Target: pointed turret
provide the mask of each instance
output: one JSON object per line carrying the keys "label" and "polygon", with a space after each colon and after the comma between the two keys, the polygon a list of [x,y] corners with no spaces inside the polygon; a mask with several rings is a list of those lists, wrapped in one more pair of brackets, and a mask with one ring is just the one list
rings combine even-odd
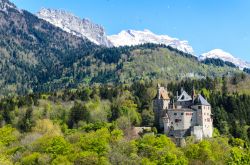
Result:
{"label": "pointed turret", "polygon": [[164,89],[166,88],[160,86],[160,84],[158,84],[157,87],[158,87],[156,99],[157,97],[157,99],[170,100],[169,94],[167,90],[168,89]]}
{"label": "pointed turret", "polygon": [[155,124],[157,128],[162,129],[163,127],[163,122],[162,118],[164,114],[164,113],[168,108],[169,110],[170,98],[168,92],[165,88],[160,86],[160,84],[158,84],[157,87],[157,94],[154,100],[153,108],[155,116]]}

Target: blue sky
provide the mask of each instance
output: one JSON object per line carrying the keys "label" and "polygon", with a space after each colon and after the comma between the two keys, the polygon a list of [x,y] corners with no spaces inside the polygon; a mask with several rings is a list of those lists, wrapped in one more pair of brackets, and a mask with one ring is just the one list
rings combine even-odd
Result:
{"label": "blue sky", "polygon": [[196,55],[209,51],[216,48],[220,48],[236,56],[250,62],[250,0],[10,0],[13,2],[20,8],[25,9],[33,13],[35,13],[43,7],[47,8],[60,9],[69,11],[82,18],[88,18],[94,22],[103,25],[108,35],[109,34],[115,34],[125,29],[130,29],[141,30],[148,29],[157,34],[164,34],[184,40],[188,40],[191,46],[194,48]]}

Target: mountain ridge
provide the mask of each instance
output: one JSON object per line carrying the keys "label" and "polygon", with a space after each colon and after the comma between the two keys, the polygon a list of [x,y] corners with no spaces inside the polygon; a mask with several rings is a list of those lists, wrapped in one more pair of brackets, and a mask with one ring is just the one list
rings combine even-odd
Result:
{"label": "mountain ridge", "polygon": [[242,60],[233,56],[233,55],[221,49],[214,49],[206,53],[203,53],[200,57],[199,55],[199,60],[203,61],[204,60],[209,58],[220,59],[224,61],[230,62],[234,64],[242,70],[245,68],[250,68],[250,63]]}
{"label": "mountain ridge", "polygon": [[88,19],[81,19],[78,17],[69,12],[63,11],[64,10],[50,9],[42,8],[36,15],[40,18],[58,27],[67,32],[77,36],[89,39],[92,42],[98,45],[109,47],[113,46],[109,40],[107,38],[104,28],[100,25],[96,24],[92,22]]}
{"label": "mountain ridge", "polygon": [[[172,47],[186,53],[196,56],[192,47],[187,40],[180,40],[177,38],[173,38],[167,35],[158,35],[154,33],[147,29],[142,30],[144,31],[136,30],[122,30],[120,33],[111,35],[106,35],[103,27],[97,24],[92,22],[88,19],[81,19],[73,14],[72,13],[61,10],[48,9],[42,8],[37,14],[38,17],[45,20],[67,32],[77,36],[89,39],[92,42],[98,45],[101,45],[106,47],[133,46],[149,43],[157,44],[161,44]],[[242,70],[242,69],[246,68],[250,68],[250,63],[242,60],[231,55],[231,54],[224,51],[220,49],[215,49],[197,56],[202,62],[207,58],[211,58],[220,59],[224,61],[230,62],[234,64]]]}
{"label": "mountain ridge", "polygon": [[87,19],[81,19],[73,14],[72,13],[61,10],[50,9],[42,8],[37,14],[38,17],[45,20],[54,25],[62,29],[67,32],[77,36],[87,38],[92,42],[98,45],[102,45],[107,47],[111,47],[116,46],[114,47],[125,46],[133,46],[148,43],[159,44],[163,44],[167,46],[170,46],[186,53],[194,54],[194,50],[188,43],[188,41],[182,41],[176,38],[169,37],[168,35],[157,35],[147,29],[143,31],[129,30],[124,30],[119,33],[120,34],[107,36],[103,27],[99,25],[94,23]]}
{"label": "mountain ridge", "polygon": [[14,8],[17,9],[17,8],[15,4],[10,2],[9,0],[0,0],[0,10],[6,10],[10,8]]}
{"label": "mountain ridge", "polygon": [[152,80],[173,81],[189,78],[196,79],[207,77],[213,77],[227,75],[232,75],[239,72],[238,69],[227,67],[216,67],[203,64],[198,61],[196,57],[173,48],[169,46],[149,43],[141,45],[132,46],[114,47],[109,48],[97,45],[87,39],[72,34],[65,31],[25,10],[20,11],[7,8],[7,12],[0,10],[0,78],[0,95],[17,94],[23,94],[31,92],[48,92],[55,91],[59,89],[72,88],[83,85],[102,84],[131,84],[137,80],[154,81]]}
{"label": "mountain ridge", "polygon": [[155,34],[149,30],[147,29],[143,30],[145,31],[133,30],[124,30],[120,32],[120,33],[116,35],[112,35],[108,36],[109,40],[113,43],[113,45],[117,47],[122,46],[131,46],[143,44],[148,43],[159,44],[163,44],[167,46],[170,46],[186,53],[193,54],[194,54],[194,50],[193,49],[188,43],[186,40],[182,41],[176,38],[169,37],[168,35],[159,35]]}

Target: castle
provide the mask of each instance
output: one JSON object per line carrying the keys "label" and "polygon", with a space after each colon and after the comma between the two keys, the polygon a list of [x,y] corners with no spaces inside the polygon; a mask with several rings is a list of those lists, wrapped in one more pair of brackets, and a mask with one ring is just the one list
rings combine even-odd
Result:
{"label": "castle", "polygon": [[191,96],[187,94],[185,90],[181,89],[181,94],[177,95],[175,99],[170,99],[168,92],[165,88],[158,85],[158,89],[157,94],[153,102],[153,108],[155,116],[155,123],[159,129],[164,129],[164,133],[171,137],[176,138],[182,138],[188,136],[195,136],[196,140],[201,140],[207,137],[212,137],[213,129],[213,122],[211,110],[211,106],[204,97],[200,94],[196,95],[194,89]]}

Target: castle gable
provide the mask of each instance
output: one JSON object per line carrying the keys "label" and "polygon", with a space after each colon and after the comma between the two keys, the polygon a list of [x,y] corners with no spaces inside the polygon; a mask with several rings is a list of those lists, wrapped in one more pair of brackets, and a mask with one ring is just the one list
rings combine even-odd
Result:
{"label": "castle gable", "polygon": [[183,91],[181,95],[178,97],[177,102],[182,102],[191,101],[192,99],[190,95],[188,95],[186,91]]}
{"label": "castle gable", "polygon": [[156,98],[158,99],[169,100],[170,100],[168,92],[164,87],[160,87],[160,85],[158,85],[158,90]]}
{"label": "castle gable", "polygon": [[165,100],[169,100],[170,99],[167,91],[164,89],[165,90],[161,90],[160,94],[160,98]]}

